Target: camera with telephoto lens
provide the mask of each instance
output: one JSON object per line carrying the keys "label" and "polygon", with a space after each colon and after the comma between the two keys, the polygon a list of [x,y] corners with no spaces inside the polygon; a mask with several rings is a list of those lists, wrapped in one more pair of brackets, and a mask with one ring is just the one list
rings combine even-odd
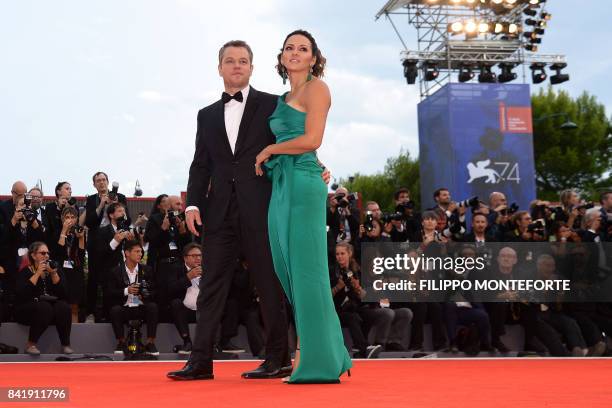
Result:
{"label": "camera with telephoto lens", "polygon": [[559,206],[549,206],[548,209],[551,213],[551,219],[558,220],[563,220],[567,218],[564,210],[563,207]]}
{"label": "camera with telephoto lens", "polygon": [[540,219],[541,220],[537,220],[534,222],[529,224],[527,228],[527,232],[535,233],[539,235],[543,235],[544,233],[545,226],[544,221]]}
{"label": "camera with telephoto lens", "polygon": [[366,215],[364,223],[364,228],[367,232],[371,232],[374,229],[373,220],[374,219],[371,211],[366,211]]}
{"label": "camera with telephoto lens", "polygon": [[79,234],[83,232],[84,231],[84,227],[78,224],[76,224],[72,226],[69,233],[72,234]]}
{"label": "camera with telephoto lens", "polygon": [[514,203],[513,202],[510,206],[505,209],[500,210],[500,214],[504,216],[507,215],[511,215],[517,212],[519,208],[518,204]]}
{"label": "camera with telephoto lens", "polygon": [[167,213],[168,219],[171,225],[177,226],[180,222],[185,220],[185,214],[176,210],[168,210]]}
{"label": "camera with telephoto lens", "polygon": [[334,197],[334,198],[337,202],[339,207],[344,208],[348,207],[349,205],[358,200],[358,194],[356,193],[352,193],[347,195],[343,193],[337,193]]}
{"label": "camera with telephoto lens", "polygon": [[112,202],[117,201],[118,197],[118,195],[119,183],[115,181],[115,182],[112,183],[112,187],[111,191],[108,192],[108,196],[109,198]]}
{"label": "camera with telephoto lens", "polygon": [[32,223],[37,217],[37,212],[31,208],[32,198],[30,194],[24,196],[24,202],[25,208],[19,210],[23,215],[27,223]]}
{"label": "camera with telephoto lens", "polygon": [[458,207],[463,207],[465,208],[470,207],[472,210],[472,212],[476,210],[480,207],[480,202],[478,196],[475,196],[468,199],[460,201],[457,203]]}
{"label": "camera with telephoto lens", "polygon": [[575,208],[578,210],[587,210],[591,209],[595,207],[595,204],[591,202],[587,203],[585,203],[580,205]]}
{"label": "camera with telephoto lens", "polygon": [[402,213],[403,214],[415,208],[415,204],[412,200],[408,200],[397,204],[395,211],[398,213]]}
{"label": "camera with telephoto lens", "polygon": [[392,221],[401,221],[405,218],[403,213],[395,212],[397,213],[392,213],[382,214],[381,219],[381,221],[385,224],[386,224]]}
{"label": "camera with telephoto lens", "polygon": [[120,232],[126,231],[130,231],[130,223],[129,223],[126,215],[125,214],[122,218],[118,218],[116,221],[117,227],[117,231]]}
{"label": "camera with telephoto lens", "polygon": [[54,270],[58,268],[58,264],[55,260],[49,259],[46,263],[49,268]]}
{"label": "camera with telephoto lens", "polygon": [[140,282],[139,289],[139,293],[141,296],[143,300],[150,298],[151,294],[151,290],[149,282],[144,279],[143,278]]}

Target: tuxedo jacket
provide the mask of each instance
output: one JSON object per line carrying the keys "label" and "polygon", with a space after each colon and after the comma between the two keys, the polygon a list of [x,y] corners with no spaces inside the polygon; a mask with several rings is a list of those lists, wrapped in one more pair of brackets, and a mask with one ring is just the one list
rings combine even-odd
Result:
{"label": "tuxedo jacket", "polygon": [[115,233],[114,227],[110,224],[98,230],[96,241],[96,253],[98,258],[99,266],[105,272],[110,271],[119,264],[123,262],[123,257],[122,250],[123,246],[121,243],[114,251],[109,244],[113,240]]}
{"label": "tuxedo jacket", "polygon": [[222,225],[233,191],[235,191],[241,221],[248,228],[254,230],[267,230],[267,215],[271,191],[271,184],[266,176],[256,176],[255,171],[255,158],[266,146],[275,143],[275,137],[269,128],[268,119],[276,108],[278,96],[258,91],[251,87],[248,96],[240,125],[234,153],[232,153],[225,127],[224,112],[224,103],[220,100],[200,110],[198,114],[195,152],[189,173],[186,206],[198,206],[202,216],[204,231],[208,233],[213,232]]}
{"label": "tuxedo jacket", "polygon": [[[109,307],[117,305],[125,305],[127,298],[124,293],[125,288],[130,285],[129,277],[126,270],[125,264],[122,262],[110,270],[110,273],[105,283],[105,295],[107,296]],[[147,281],[151,296],[144,301],[155,299],[155,287],[151,269],[145,265],[139,264],[138,267],[138,282],[141,282],[143,279]]]}

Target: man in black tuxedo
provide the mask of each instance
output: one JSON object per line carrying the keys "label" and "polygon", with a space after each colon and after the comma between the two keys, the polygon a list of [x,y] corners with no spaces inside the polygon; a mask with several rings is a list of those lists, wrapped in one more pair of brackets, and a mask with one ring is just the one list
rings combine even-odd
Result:
{"label": "man in black tuxedo", "polygon": [[93,184],[98,193],[87,197],[86,206],[86,216],[85,223],[88,228],[88,238],[87,242],[88,262],[87,303],[87,322],[93,322],[96,309],[96,304],[98,285],[102,285],[100,264],[104,261],[98,257],[98,237],[100,228],[109,225],[110,221],[107,214],[107,207],[113,202],[121,202],[125,207],[127,217],[129,221],[129,212],[127,212],[127,201],[125,196],[121,193],[113,194],[109,194],[107,173],[101,172],[97,172],[92,176]]}
{"label": "man in black tuxedo", "polygon": [[186,222],[191,232],[200,237],[195,224],[203,226],[203,271],[197,303],[199,314],[192,353],[188,362],[181,370],[168,373],[169,378],[180,380],[213,379],[212,361],[214,341],[232,282],[238,256],[244,254],[259,294],[267,341],[265,361],[255,370],[243,373],[244,378],[278,378],[291,374],[291,367],[287,336],[288,326],[283,292],[273,267],[267,227],[268,209],[271,193],[271,183],[264,177],[258,177],[255,172],[255,156],[267,146],[276,142],[267,120],[277,106],[278,96],[258,91],[248,85],[252,71],[252,51],[244,41],[230,41],[219,50],[219,74],[223,78],[225,89],[222,99],[199,111],[195,154],[190,169],[187,193]]}

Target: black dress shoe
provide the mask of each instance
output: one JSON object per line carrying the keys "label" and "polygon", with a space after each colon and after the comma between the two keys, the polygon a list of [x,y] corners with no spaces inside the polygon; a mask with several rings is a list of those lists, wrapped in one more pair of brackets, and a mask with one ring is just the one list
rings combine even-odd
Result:
{"label": "black dress shoe", "polygon": [[211,380],[215,378],[212,372],[212,362],[208,363],[204,363],[188,361],[187,362],[184,367],[180,370],[167,373],[167,377],[174,380]]}
{"label": "black dress shoe", "polygon": [[253,370],[242,373],[242,378],[249,379],[267,379],[282,378],[286,376],[288,367],[281,367],[268,361],[264,361],[259,367]]}

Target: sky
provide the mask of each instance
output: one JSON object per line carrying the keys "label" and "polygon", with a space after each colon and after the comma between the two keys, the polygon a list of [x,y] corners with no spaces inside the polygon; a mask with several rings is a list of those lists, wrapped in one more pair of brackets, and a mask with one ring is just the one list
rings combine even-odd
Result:
{"label": "sky", "polygon": [[[9,194],[12,182],[21,179],[31,188],[40,178],[46,195],[51,195],[57,181],[70,181],[75,196],[95,193],[90,177],[97,171],[104,170],[126,195],[131,196],[138,179],[146,197],[184,192],[193,154],[198,110],[218,100],[224,87],[216,69],[218,48],[227,40],[245,39],[254,51],[254,72],[251,81],[253,88],[279,94],[288,90],[274,70],[276,56],[286,34],[300,27],[312,32],[328,62],[325,78],[332,92],[332,106],[319,156],[335,177],[382,172],[388,157],[396,156],[401,148],[418,157],[417,105],[419,101],[418,86],[408,86],[403,78],[400,53],[403,48],[390,23],[383,18],[376,21],[374,17],[386,0],[324,1],[241,0],[218,2],[191,0],[19,1],[3,1],[0,22],[0,139],[4,150],[0,160],[0,194]],[[548,0],[547,9],[552,15],[540,52],[567,54],[571,81],[558,87],[575,96],[587,90],[606,106],[608,116],[612,115],[612,54],[607,43],[612,31],[608,16],[612,15],[612,1],[590,0],[579,2]],[[415,44],[416,30],[397,17],[394,21],[411,48]]]}

